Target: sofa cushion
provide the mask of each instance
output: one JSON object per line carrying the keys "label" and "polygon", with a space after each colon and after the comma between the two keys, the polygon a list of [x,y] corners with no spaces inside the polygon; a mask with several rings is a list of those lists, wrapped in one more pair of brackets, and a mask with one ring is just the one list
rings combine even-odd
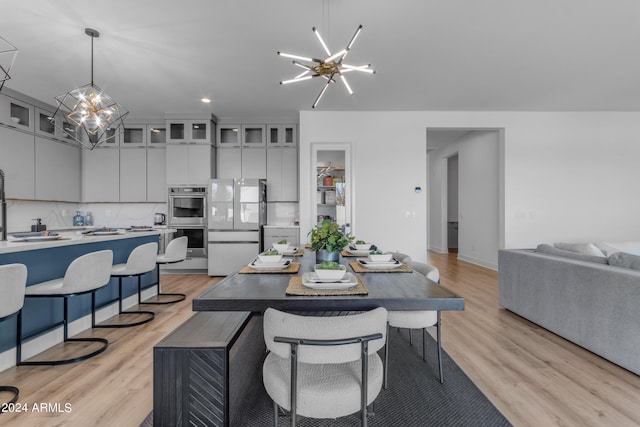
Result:
{"label": "sofa cushion", "polygon": [[559,243],[554,243],[554,247],[564,250],[581,253],[587,255],[597,256],[604,257],[605,255],[602,250],[592,243],[573,243],[557,242]]}
{"label": "sofa cushion", "polygon": [[617,252],[608,257],[608,261],[610,265],[638,270],[640,270],[640,256],[628,253],[622,252]]}
{"label": "sofa cushion", "polygon": [[536,252],[551,255],[569,258],[579,260],[592,262],[604,264],[608,264],[608,259],[602,256],[598,256],[588,255],[577,252],[560,249],[548,244],[541,244],[536,247]]}

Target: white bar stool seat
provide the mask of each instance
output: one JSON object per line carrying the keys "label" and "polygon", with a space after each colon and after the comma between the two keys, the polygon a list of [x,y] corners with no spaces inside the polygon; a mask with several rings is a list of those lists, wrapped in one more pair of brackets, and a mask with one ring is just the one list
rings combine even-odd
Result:
{"label": "white bar stool seat", "polygon": [[[187,256],[188,240],[188,236],[181,236],[170,241],[165,250],[165,254],[157,255],[155,263],[157,267],[156,272],[156,284],[158,288],[157,298],[164,296],[172,298],[153,301],[142,301],[141,304],[172,304],[184,300],[187,295],[180,293],[162,293],[160,289],[160,265],[176,263],[184,261]],[[139,295],[139,299],[141,300],[141,295]]]}
{"label": "white bar stool seat", "polygon": [[95,324],[95,312],[93,319],[93,327],[98,328],[122,328],[135,326],[150,322],[154,319],[156,313],[149,311],[123,311],[122,306],[122,279],[125,277],[137,277],[138,295],[140,295],[141,289],[141,276],[150,272],[155,268],[155,263],[158,247],[158,242],[153,242],[137,246],[130,254],[126,263],[116,264],[111,267],[111,277],[117,277],[119,284],[118,291],[119,316],[124,315],[145,315],[143,319],[129,323]]}
{"label": "white bar stool seat", "polygon": [[[27,269],[25,265],[21,264],[8,264],[0,266],[0,289],[2,292],[2,299],[0,302],[0,322],[14,316],[18,315],[16,333],[16,348],[20,330],[20,313],[24,304],[25,291],[27,275]],[[15,403],[18,399],[19,395],[19,390],[16,386],[0,385],[0,392],[9,393],[13,396],[7,404]]]}
{"label": "white bar stool seat", "polygon": [[[63,298],[64,310],[62,323],[63,329],[63,342],[81,342],[100,343],[99,348],[89,353],[67,359],[53,360],[21,361],[21,347],[23,341],[42,333],[42,331],[27,337],[19,337],[18,346],[17,365],[56,365],[72,363],[87,359],[103,352],[108,346],[108,341],[103,338],[68,338],[68,302],[70,297],[91,293],[92,299],[92,313],[95,306],[95,292],[109,284],[110,276],[110,271],[113,259],[113,254],[111,250],[104,250],[85,254],[75,259],[68,267],[63,278],[54,279],[27,287],[25,293],[27,298]],[[61,324],[57,323],[52,329],[56,328]]]}

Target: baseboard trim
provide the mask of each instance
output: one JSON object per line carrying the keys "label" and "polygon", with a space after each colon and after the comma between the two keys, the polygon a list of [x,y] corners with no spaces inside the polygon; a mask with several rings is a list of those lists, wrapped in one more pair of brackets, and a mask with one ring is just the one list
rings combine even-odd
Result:
{"label": "baseboard trim", "polygon": [[487,262],[487,261],[471,257],[458,253],[458,259],[490,269],[496,271],[498,271],[498,265],[493,263]]}

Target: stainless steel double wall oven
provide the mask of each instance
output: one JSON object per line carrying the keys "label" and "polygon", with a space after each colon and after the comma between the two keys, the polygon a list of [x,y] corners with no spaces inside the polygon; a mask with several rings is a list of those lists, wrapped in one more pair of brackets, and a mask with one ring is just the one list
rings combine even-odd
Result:
{"label": "stainless steel double wall oven", "polygon": [[207,218],[207,186],[187,185],[183,186],[172,186],[168,188],[168,227],[178,230],[174,236],[175,238],[183,236],[188,236],[188,257],[207,257],[207,229],[208,225]]}

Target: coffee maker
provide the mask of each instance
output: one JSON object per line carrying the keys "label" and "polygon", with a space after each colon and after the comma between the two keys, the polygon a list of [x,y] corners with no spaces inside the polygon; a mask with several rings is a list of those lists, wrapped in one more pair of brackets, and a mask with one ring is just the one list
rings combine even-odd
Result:
{"label": "coffee maker", "polygon": [[163,213],[155,213],[154,216],[154,225],[165,225],[166,223],[166,215]]}

